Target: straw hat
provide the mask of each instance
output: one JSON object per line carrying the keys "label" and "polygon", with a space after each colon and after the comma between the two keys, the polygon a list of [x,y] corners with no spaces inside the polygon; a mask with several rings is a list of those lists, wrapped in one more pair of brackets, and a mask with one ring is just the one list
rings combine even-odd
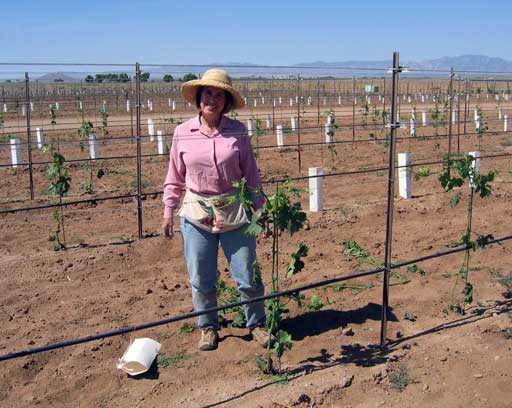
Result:
{"label": "straw hat", "polygon": [[245,106],[244,100],[240,94],[232,85],[232,79],[226,71],[221,69],[210,69],[204,73],[201,79],[193,80],[184,83],[181,88],[181,92],[184,98],[189,102],[195,105],[197,92],[201,86],[210,86],[222,89],[230,93],[233,98],[233,109],[239,109]]}

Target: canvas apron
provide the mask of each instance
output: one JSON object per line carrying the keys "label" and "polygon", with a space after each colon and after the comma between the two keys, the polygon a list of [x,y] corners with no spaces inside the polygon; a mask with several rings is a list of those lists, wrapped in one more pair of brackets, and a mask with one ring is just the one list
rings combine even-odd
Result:
{"label": "canvas apron", "polygon": [[231,193],[219,195],[205,195],[186,190],[182,206],[180,210],[179,215],[196,226],[210,233],[222,233],[236,229],[248,224],[250,221],[244,208],[240,201]]}

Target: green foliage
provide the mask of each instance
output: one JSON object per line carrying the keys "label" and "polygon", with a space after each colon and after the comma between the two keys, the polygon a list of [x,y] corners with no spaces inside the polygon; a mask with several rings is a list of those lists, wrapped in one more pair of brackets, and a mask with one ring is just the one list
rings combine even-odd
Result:
{"label": "green foliage", "polygon": [[473,287],[471,283],[467,282],[464,288],[463,294],[464,298],[464,303],[467,304],[471,304],[473,300]]}
{"label": "green foliage", "polygon": [[[273,370],[273,367],[267,361],[267,359],[265,359],[259,356],[257,356],[256,359],[256,365],[260,371],[264,374],[271,374]],[[271,359],[270,362],[272,361]]]}
{"label": "green foliage", "polygon": [[102,122],[102,131],[104,136],[108,136],[109,135],[108,126],[108,116],[109,116],[106,110],[105,109],[101,109],[100,114],[101,112]]}
{"label": "green foliage", "polygon": [[150,77],[150,73],[148,72],[142,72],[140,75],[140,81],[143,82],[148,82],[148,81]]}
{"label": "green foliage", "polygon": [[90,82],[103,83],[123,83],[130,82],[130,77],[125,73],[97,73],[94,78],[90,75],[86,75],[85,82],[92,83]]}
{"label": "green foliage", "polygon": [[419,179],[424,178],[429,176],[432,174],[430,170],[427,166],[420,166],[418,170],[415,172],[414,173],[414,177],[416,181],[421,180]]}
{"label": "green foliage", "polygon": [[[257,236],[265,230],[265,224],[270,221],[273,225],[272,244],[272,265],[271,280],[272,284],[271,293],[279,292],[278,232],[286,232],[291,235],[303,228],[307,216],[301,209],[300,201],[293,201],[291,197],[300,198],[300,191],[294,187],[291,181],[287,181],[277,188],[275,195],[265,195],[266,201],[263,208],[255,210],[251,207],[253,203],[251,193],[256,193],[248,191],[246,180],[244,179],[232,184],[237,190],[236,197],[251,214],[251,222],[244,232],[252,236]],[[276,372],[280,375],[280,358],[284,352],[292,348],[291,335],[280,328],[283,317],[288,311],[285,304],[279,297],[264,301],[267,312],[266,327],[270,340],[268,345],[266,362],[261,359],[255,361],[263,373],[276,373],[272,361],[272,355],[279,359],[279,367]],[[300,244],[293,255],[286,274],[291,276],[299,272],[304,266],[301,257],[307,256],[307,246]],[[299,294],[289,296],[289,300],[295,300],[300,305],[304,297]],[[259,263],[255,269],[255,277],[261,278]]]}
{"label": "green foliage", "polygon": [[56,121],[56,113],[57,109],[55,105],[51,104],[50,107],[50,111],[51,125],[54,126],[57,124]]}
{"label": "green foliage", "polygon": [[290,195],[288,193],[292,192],[292,195],[297,195],[296,190],[290,190],[290,185],[284,187],[280,186],[275,194],[268,196],[266,201],[265,210],[272,218],[275,226],[280,232],[288,232],[291,236],[303,227],[306,220],[306,215],[302,210],[300,202],[292,202]]}
{"label": "green foliage", "polygon": [[284,373],[285,374],[276,374],[272,375],[272,381],[277,384],[284,385],[290,384],[289,383],[289,381],[288,374]]}
{"label": "green foliage", "polygon": [[50,181],[50,185],[48,188],[48,194],[55,198],[58,198],[60,206],[53,211],[53,217],[56,222],[56,227],[49,237],[49,241],[54,243],[53,248],[56,251],[66,248],[64,217],[63,218],[62,199],[68,192],[71,186],[71,177],[67,171],[63,167],[65,160],[64,156],[55,151],[52,145],[44,145],[42,149],[41,149],[43,153],[50,153],[52,156],[52,162],[47,171],[47,177]]}
{"label": "green foliage", "polygon": [[331,166],[334,170],[335,166],[336,158],[338,153],[337,152],[336,145],[334,144],[329,144],[328,147],[329,153],[330,151],[331,161]]}
{"label": "green foliage", "polygon": [[254,284],[258,285],[262,283],[262,279],[261,268],[259,262],[256,260],[255,260],[252,265],[253,271],[253,284]]}
{"label": "green foliage", "polygon": [[250,236],[256,237],[262,234],[265,230],[264,223],[266,219],[263,215],[263,209],[259,209],[253,213],[249,224],[244,231],[244,233]]}
{"label": "green foliage", "polygon": [[172,118],[164,118],[163,120],[166,122],[173,124],[179,125],[184,122],[180,119],[182,118],[177,119],[170,117]]}
{"label": "green foliage", "polygon": [[401,392],[406,388],[406,386],[412,383],[412,380],[409,374],[407,367],[401,365],[395,369],[390,372],[389,376],[389,380],[391,388]]}
{"label": "green foliage", "polygon": [[355,267],[355,268],[359,268],[362,264],[369,264],[373,266],[378,266],[382,264],[382,262],[371,256],[369,252],[361,247],[356,241],[352,240],[344,240],[342,244],[344,248],[343,253],[345,255],[351,260],[359,260]]}
{"label": "green foliage", "polygon": [[249,190],[247,186],[247,180],[244,176],[240,181],[235,181],[232,183],[233,187],[237,189],[237,194],[232,196],[228,198],[229,203],[230,202],[240,201],[242,205],[247,211],[251,210],[253,204],[253,200],[251,196],[251,192]]}
{"label": "green foliage", "polygon": [[459,191],[451,198],[450,202],[450,206],[451,208],[455,208],[458,204],[459,203],[462,196],[462,192],[460,191]]}
{"label": "green foliage", "polygon": [[[223,280],[219,277],[216,282],[218,300],[221,305],[226,305],[231,303],[240,302],[240,294],[238,290],[233,286],[229,285]],[[228,325],[227,315],[235,314],[230,324],[231,327],[244,327],[246,322],[245,317],[243,310],[241,306],[236,306],[218,312],[219,320],[223,325]]]}
{"label": "green foliage", "polygon": [[432,118],[432,126],[435,132],[435,138],[439,137],[439,128],[445,125],[447,121],[448,102],[445,102],[443,112],[440,111],[438,100],[440,98],[436,98],[435,101],[434,108],[430,110]]}
{"label": "green foliage", "polygon": [[416,264],[412,264],[407,266],[407,271],[413,273],[418,273],[423,276],[427,275],[426,274],[426,273],[423,269],[419,268]]}
{"label": "green foliage", "polygon": [[163,81],[166,82],[173,82],[174,80],[173,76],[170,74],[165,74],[163,77]]}
{"label": "green foliage", "polygon": [[0,111],[0,129],[3,129],[4,127],[4,112],[2,111]]}
{"label": "green foliage", "polygon": [[335,290],[341,292],[345,290],[350,289],[352,295],[356,295],[360,293],[365,290],[369,289],[374,288],[374,284],[372,283],[365,284],[349,283],[344,283],[342,284],[336,285],[332,288]]}
{"label": "green foliage", "polygon": [[291,254],[291,260],[288,267],[286,277],[289,278],[302,270],[305,264],[301,259],[302,257],[306,257],[308,253],[308,249],[307,245],[301,242],[298,246],[296,251]]}
{"label": "green foliage", "polygon": [[267,317],[266,328],[271,334],[275,334],[278,330],[278,328],[283,319],[283,315],[289,312],[284,303],[278,298],[274,298],[272,299],[268,299],[264,302],[267,310]]}
{"label": "green foliage", "polygon": [[157,366],[160,368],[166,368],[184,359],[185,357],[185,352],[181,351],[178,351],[174,354],[172,354],[166,357],[162,356],[159,356],[157,362]]}
{"label": "green foliage", "polygon": [[366,127],[367,123],[367,118],[370,111],[370,110],[367,100],[360,110],[361,118],[361,124],[363,128]]}
{"label": "green foliage", "polygon": [[272,350],[272,354],[273,354],[277,357],[281,357],[286,350],[292,350],[293,346],[291,334],[283,330],[279,330],[276,334],[276,339],[273,346]]}
{"label": "green foliage", "polygon": [[[486,174],[482,174],[474,168],[474,156],[466,155],[462,157],[454,159],[446,159],[439,180],[445,191],[449,191],[457,187],[462,187],[466,181],[469,185],[469,193],[467,201],[466,231],[462,236],[460,242],[453,243],[449,246],[464,246],[465,250],[462,265],[457,274],[452,291],[452,302],[450,309],[464,313],[464,304],[470,304],[473,300],[473,286],[468,280],[470,265],[470,251],[482,248],[488,245],[493,238],[491,234],[485,235],[478,235],[473,241],[472,236],[472,221],[474,196],[476,195],[482,198],[489,197],[492,193],[492,188],[490,184],[495,178],[497,172],[491,171]],[[455,290],[461,277],[464,281],[463,298],[463,304],[461,305],[455,302]],[[450,201],[451,208],[455,208],[460,202],[463,196],[463,191],[457,191]]]}
{"label": "green foliage", "polygon": [[259,156],[259,145],[260,137],[264,135],[265,131],[262,125],[262,120],[253,116],[251,117],[255,124],[255,128],[253,132],[253,136],[256,138],[255,157],[258,158]]}
{"label": "green foliage", "polygon": [[316,295],[313,295],[311,298],[310,304],[308,308],[312,311],[316,311],[321,310],[324,306],[324,304],[321,299],[320,296]]}
{"label": "green foliage", "polygon": [[78,133],[81,138],[88,138],[89,134],[92,132],[93,126],[92,122],[90,121],[83,121],[81,125],[78,129]]}
{"label": "green foliage", "polygon": [[183,335],[181,334],[189,333],[193,332],[195,330],[194,326],[189,323],[184,323],[180,328],[178,331],[178,334]]}
{"label": "green foliage", "polygon": [[195,80],[198,79],[197,75],[196,75],[192,73],[185,73],[181,79],[182,82],[186,82],[191,80]]}

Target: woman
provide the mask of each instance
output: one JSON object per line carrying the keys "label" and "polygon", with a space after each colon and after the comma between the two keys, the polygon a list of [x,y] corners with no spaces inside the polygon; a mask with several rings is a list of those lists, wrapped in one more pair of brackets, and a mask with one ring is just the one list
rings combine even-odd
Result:
{"label": "woman", "polygon": [[[237,284],[242,301],[264,295],[264,288],[259,279],[255,279],[253,265],[256,259],[256,246],[255,239],[243,233],[247,220],[246,211],[235,203],[226,205],[226,197],[237,192],[232,183],[246,178],[249,191],[253,191],[255,209],[261,208],[264,202],[261,193],[261,184],[255,159],[245,125],[224,115],[232,109],[242,108],[245,104],[240,94],[232,85],[231,78],[225,70],[212,69],[205,72],[202,78],[184,83],[181,89],[184,98],[197,106],[200,114],[180,125],[175,130],[170,155],[169,169],[164,184],[164,213],[162,227],[164,236],[170,240],[173,236],[173,219],[175,210],[179,204],[183,191],[187,191],[180,212],[180,224],[184,245],[184,251],[191,283],[194,308],[198,311],[217,306],[216,280],[217,276],[217,258],[219,242],[229,263],[232,277]],[[264,330],[265,316],[263,301],[244,306],[245,317],[254,339],[264,346],[269,336]],[[200,316],[197,323],[202,332],[198,348],[203,351],[216,349],[218,345],[218,317],[216,312]]]}

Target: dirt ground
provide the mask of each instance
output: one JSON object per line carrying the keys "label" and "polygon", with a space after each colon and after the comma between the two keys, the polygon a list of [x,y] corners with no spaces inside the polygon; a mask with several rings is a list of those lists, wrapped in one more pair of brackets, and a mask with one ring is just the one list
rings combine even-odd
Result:
{"label": "dirt ground", "polygon": [[[387,349],[379,348],[382,280],[381,274],[305,292],[306,299],[302,309],[291,303],[283,327],[293,335],[293,349],[284,354],[280,365],[289,380],[280,384],[258,370],[254,359],[265,354],[244,328],[223,327],[218,351],[197,351],[198,332],[194,319],[1,362],[0,406],[11,407],[353,407],[510,407],[512,399],[512,340],[505,335],[512,326],[512,303],[510,291],[499,279],[512,273],[511,241],[471,253],[470,279],[475,288],[474,300],[464,315],[448,312],[454,277],[462,262],[462,252],[418,263],[416,273],[402,267],[391,279]],[[170,317],[193,310],[180,233],[170,242],[158,235],[162,209],[159,194],[149,194],[143,202],[145,240],[137,240],[137,200],[98,201],[64,209],[68,250],[55,252],[47,238],[54,225],[50,209],[0,215],[0,317],[3,327],[0,339],[0,355]],[[379,263],[384,259],[385,248],[387,171],[362,172],[386,167],[388,150],[384,141],[369,141],[366,128],[358,134],[359,143],[352,143],[352,131],[336,131],[336,153],[324,146],[303,146],[300,161],[296,147],[260,149],[258,161],[263,179],[307,175],[307,167],[322,166],[326,174],[349,171],[360,173],[325,177],[325,210],[319,213],[308,212],[307,228],[292,236],[280,236],[281,289],[286,289],[374,268],[369,264],[359,265],[344,254],[343,240],[354,240]],[[392,257],[394,263],[442,251],[464,234],[466,209],[463,202],[453,210],[449,204],[452,194],[443,192],[436,175],[442,165],[427,165],[433,174],[413,181],[413,197],[409,200],[395,198]],[[481,159],[482,171],[498,170],[491,198],[475,200],[473,229],[477,234],[510,235],[512,177],[510,156]],[[132,378],[115,367],[131,339],[147,336],[163,344],[157,362],[147,374]],[[135,159],[104,161],[105,176],[94,183],[99,196],[133,191]],[[1,168],[2,209],[35,205],[27,199],[28,169]],[[447,138],[406,138],[406,130],[401,130],[396,152],[410,151],[415,162],[440,161],[447,150]],[[489,131],[480,138],[476,135],[460,136],[460,151],[481,151],[484,157],[511,154],[510,135]],[[159,190],[166,171],[166,156],[146,157],[143,166],[146,193]],[[290,255],[300,241],[310,246],[303,271],[289,279],[283,277]],[[260,238],[257,251],[268,293],[270,283],[271,238]],[[71,199],[90,198],[79,186],[90,170],[78,164],[68,167],[74,178]],[[50,202],[44,192],[47,183],[44,165],[35,172],[36,205]],[[104,155],[133,153],[135,145],[102,144]],[[232,285],[226,260],[220,255],[219,277]],[[323,130],[304,132],[302,142],[321,140]],[[312,295],[317,295],[324,305],[320,310],[310,307]],[[261,137],[261,146],[274,144],[272,135]],[[301,197],[303,209],[308,209],[308,193]],[[268,182],[264,187],[270,194],[275,186]],[[307,189],[305,181],[295,185]]]}

